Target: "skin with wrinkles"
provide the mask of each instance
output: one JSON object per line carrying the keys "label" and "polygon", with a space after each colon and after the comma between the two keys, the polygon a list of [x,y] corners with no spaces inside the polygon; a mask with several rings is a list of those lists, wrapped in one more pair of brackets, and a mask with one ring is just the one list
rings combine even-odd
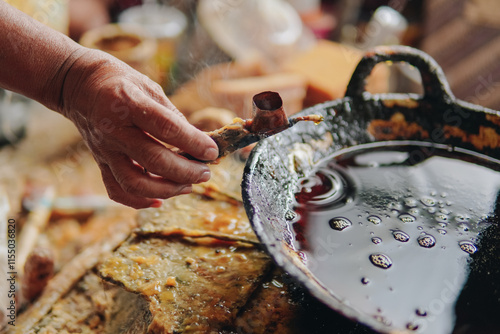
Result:
{"label": "skin with wrinkles", "polygon": [[218,147],[208,136],[191,125],[167,98],[159,85],[117,59],[101,51],[84,48],[67,37],[39,23],[0,0],[0,47],[0,87],[23,94],[62,114],[74,122],[91,151],[102,172],[102,177],[110,198],[116,201],[135,208],[159,207],[162,199],[191,192],[192,184],[207,181],[210,177],[210,170],[205,164],[198,161],[190,161],[165,147],[166,143],[188,153],[200,161],[214,160],[218,154]]}

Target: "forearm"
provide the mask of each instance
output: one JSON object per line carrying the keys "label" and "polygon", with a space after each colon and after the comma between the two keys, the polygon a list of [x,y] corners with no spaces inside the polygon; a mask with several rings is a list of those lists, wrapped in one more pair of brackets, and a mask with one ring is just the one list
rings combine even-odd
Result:
{"label": "forearm", "polygon": [[68,70],[76,59],[87,50],[66,36],[49,28],[9,5],[0,0],[0,46],[0,86],[27,96],[54,110],[59,110],[61,105],[61,95],[65,77]]}

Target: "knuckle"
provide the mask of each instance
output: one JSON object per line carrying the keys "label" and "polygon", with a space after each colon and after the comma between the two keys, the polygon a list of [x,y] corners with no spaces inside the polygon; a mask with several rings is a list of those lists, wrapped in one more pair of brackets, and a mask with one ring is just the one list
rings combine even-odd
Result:
{"label": "knuckle", "polygon": [[177,138],[181,136],[182,129],[180,124],[181,123],[169,117],[164,117],[163,119],[158,122],[158,125],[161,130],[162,131],[164,136],[167,140]]}
{"label": "knuckle", "polygon": [[147,162],[148,166],[162,166],[165,164],[165,160],[163,152],[163,150],[156,148],[151,150],[150,150],[145,154],[147,155],[145,161]]}
{"label": "knuckle", "polygon": [[165,94],[163,90],[163,89],[159,83],[152,81],[150,86],[153,93],[157,95],[159,97],[163,97]]}
{"label": "knuckle", "polygon": [[144,194],[147,188],[145,184],[143,179],[131,178],[127,178],[122,180],[121,180],[120,184],[122,188],[126,193],[133,194]]}

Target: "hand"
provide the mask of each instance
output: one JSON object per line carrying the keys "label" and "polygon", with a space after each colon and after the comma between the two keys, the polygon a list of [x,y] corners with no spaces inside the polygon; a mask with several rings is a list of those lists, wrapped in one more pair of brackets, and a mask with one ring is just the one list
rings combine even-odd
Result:
{"label": "hand", "polygon": [[77,54],[65,77],[58,110],[75,123],[91,151],[101,170],[104,183],[111,199],[134,208],[142,208],[161,205],[160,199],[191,192],[191,184],[207,181],[210,177],[210,170],[205,164],[185,159],[166,147],[163,143],[179,148],[197,159],[204,161],[214,160],[218,154],[217,146],[211,138],[188,123],[185,118],[170,102],[159,85],[122,62],[103,52],[82,48]]}

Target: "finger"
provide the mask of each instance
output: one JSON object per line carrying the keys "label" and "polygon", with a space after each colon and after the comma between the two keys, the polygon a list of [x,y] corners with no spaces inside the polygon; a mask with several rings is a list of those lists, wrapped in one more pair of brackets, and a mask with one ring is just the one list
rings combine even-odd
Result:
{"label": "finger", "polygon": [[144,172],[144,169],[137,165],[133,164],[129,158],[123,155],[118,155],[107,161],[108,166],[112,173],[116,181],[120,186],[124,192],[138,196],[150,198],[157,198],[166,199],[177,195],[190,193],[192,189],[191,184],[183,184],[164,179],[164,178],[147,173]]}
{"label": "finger", "polygon": [[141,103],[144,108],[143,112],[136,113],[133,118],[134,125],[147,132],[159,140],[177,147],[196,158],[200,160],[209,161],[215,160],[218,155],[218,148],[214,141],[204,133],[196,128],[179,115],[160,104],[150,99]]}
{"label": "finger", "polygon": [[114,178],[113,174],[107,165],[103,164],[99,164],[101,171],[102,178],[106,188],[109,198],[117,202],[136,209],[139,209],[151,207],[158,207],[158,199],[146,198],[142,197],[131,194],[125,192]]}
{"label": "finger", "polygon": [[[122,152],[131,159],[135,161],[152,173],[174,182],[184,184],[189,184],[205,182],[210,179],[210,170],[207,165],[196,161],[191,161],[181,157],[142,131],[136,128],[128,128],[126,132],[119,133],[117,138]],[[129,139],[134,137],[134,141]]]}

